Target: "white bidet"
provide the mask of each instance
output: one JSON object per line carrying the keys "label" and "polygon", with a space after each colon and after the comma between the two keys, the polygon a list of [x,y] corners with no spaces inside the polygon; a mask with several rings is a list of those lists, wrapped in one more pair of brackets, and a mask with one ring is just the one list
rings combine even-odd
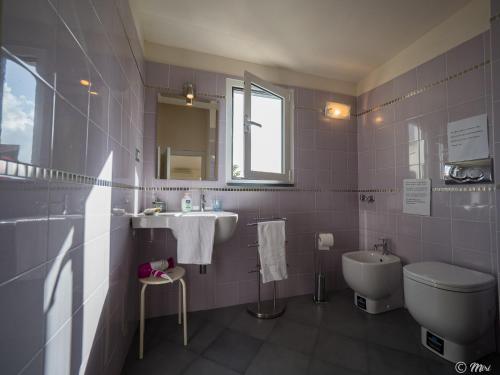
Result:
{"label": "white bidet", "polygon": [[402,278],[402,267],[400,258],[390,254],[385,255],[377,251],[355,251],[342,254],[342,269],[346,283],[355,291],[354,300],[355,305],[369,313],[376,314],[403,307]]}

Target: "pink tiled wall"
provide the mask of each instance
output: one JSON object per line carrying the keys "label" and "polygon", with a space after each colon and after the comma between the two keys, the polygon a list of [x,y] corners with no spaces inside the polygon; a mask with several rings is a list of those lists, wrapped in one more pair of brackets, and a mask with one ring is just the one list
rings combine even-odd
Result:
{"label": "pink tiled wall", "polygon": [[[490,151],[493,158],[498,149],[498,131],[493,125],[492,103],[498,108],[497,96],[498,86],[492,80],[492,69],[496,70],[498,63],[492,62],[464,75],[432,88],[412,97],[387,106],[358,118],[359,188],[402,189],[402,179],[407,178],[431,178],[433,187],[444,187],[444,181],[441,177],[447,156],[447,140],[446,127],[449,122],[484,113],[488,115],[490,139]],[[431,217],[402,214],[402,192],[375,193],[375,203],[359,203],[360,246],[368,250],[379,237],[391,238],[392,250],[407,263],[429,260],[438,260],[498,275],[498,261],[495,192],[432,192]],[[498,43],[490,43],[490,32],[488,31],[380,86],[358,97],[358,111],[370,108],[489,60],[492,53],[498,60]],[[493,25],[492,39],[498,38],[498,25]]]}
{"label": "pink tiled wall", "polygon": [[[134,243],[126,216],[112,216],[111,207],[119,207],[133,213],[139,198],[132,190],[50,180],[23,180],[2,178],[0,182],[0,358],[2,374],[67,374],[71,373],[118,374],[136,326],[137,286],[133,272],[137,263]],[[143,112],[142,55],[126,0],[18,0],[2,2],[2,33],[1,72],[3,103],[2,136],[17,118],[11,117],[18,114],[8,90],[24,84],[35,85],[32,145],[23,145],[20,150],[33,152],[19,154],[19,161],[33,165],[86,175],[133,185],[142,179],[142,165],[134,160],[135,148],[142,150]],[[91,81],[91,88],[80,85],[80,80]],[[10,69],[18,71],[16,76],[10,76]]]}
{"label": "pink tiled wall", "polygon": [[[256,276],[247,272],[255,267],[257,255],[256,250],[247,248],[247,244],[256,241],[256,227],[249,228],[245,225],[258,216],[274,216],[287,217],[289,279],[279,283],[280,296],[286,296],[311,293],[314,285],[313,272],[314,233],[318,231],[334,232],[336,240],[335,248],[324,260],[328,274],[329,288],[339,288],[343,286],[340,265],[340,256],[343,252],[358,248],[358,235],[357,194],[351,193],[331,192],[335,188],[357,187],[357,159],[356,120],[343,121],[327,119],[317,110],[323,108],[326,100],[334,100],[353,105],[355,111],[355,97],[294,87],[296,105],[295,116],[295,151],[297,187],[305,190],[317,189],[317,191],[242,192],[206,192],[208,201],[216,197],[222,200],[224,210],[237,212],[240,217],[236,233],[230,241],[215,247],[213,264],[209,266],[207,274],[200,275],[197,267],[188,266],[189,310],[197,310],[256,301]],[[204,182],[174,181],[158,180],[154,178],[155,119],[156,89],[147,88],[146,92],[144,144],[144,185],[149,186],[186,186],[192,189],[194,204],[199,204],[199,187],[225,187],[225,100],[219,100],[218,124],[219,136],[219,149],[218,180]],[[225,75],[173,66],[146,62],[146,79],[148,84],[181,91],[186,81],[194,82],[198,92],[225,95]],[[143,260],[176,255],[176,242],[167,230],[155,230],[152,237],[150,231],[140,231],[141,240],[139,251]],[[150,316],[161,315],[175,311],[177,294],[173,289],[151,291],[149,302]],[[166,201],[170,210],[179,210],[183,192],[158,192],[158,197]],[[153,198],[152,194],[146,194],[145,202],[146,207]],[[270,298],[270,289],[267,285],[264,289],[264,296]]]}

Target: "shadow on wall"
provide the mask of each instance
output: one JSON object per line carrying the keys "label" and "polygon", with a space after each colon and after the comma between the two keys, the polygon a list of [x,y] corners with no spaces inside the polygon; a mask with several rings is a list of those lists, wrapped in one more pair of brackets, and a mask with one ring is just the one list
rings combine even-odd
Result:
{"label": "shadow on wall", "polygon": [[[0,297],[2,301],[2,320],[0,345],[3,368],[2,373],[15,374],[24,368],[23,373],[67,374],[80,373],[96,374],[107,368],[113,373],[119,373],[123,359],[135,329],[137,317],[138,288],[135,277],[135,248],[126,216],[112,216],[110,207],[120,207],[130,210],[133,196],[130,192],[106,187],[56,182],[41,182],[0,180],[0,201],[3,208],[0,223],[0,236],[2,240],[2,276],[0,282]],[[103,171],[112,171],[113,153],[110,153]],[[48,260],[37,265],[39,258]]]}
{"label": "shadow on wall", "polygon": [[[46,346],[43,354],[45,373],[98,373],[105,364],[113,360],[113,355],[119,355],[118,347],[125,346],[121,351],[126,352],[126,344],[116,338],[131,336],[135,327],[136,293],[129,293],[138,287],[131,276],[135,265],[125,252],[133,252],[133,246],[126,246],[132,242],[127,224],[117,223],[120,218],[116,218],[111,215],[112,204],[122,192],[105,187],[60,186],[56,183],[51,188],[49,227],[55,227],[49,240],[54,242],[49,249],[58,249],[56,257],[47,266],[47,271],[43,288],[45,321],[46,331],[45,336]],[[111,152],[99,178],[110,180],[112,169],[113,152]]]}

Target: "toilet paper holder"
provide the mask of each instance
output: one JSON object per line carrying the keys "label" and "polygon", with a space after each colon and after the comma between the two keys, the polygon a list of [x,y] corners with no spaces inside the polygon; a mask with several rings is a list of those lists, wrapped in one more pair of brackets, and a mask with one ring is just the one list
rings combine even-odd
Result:
{"label": "toilet paper holder", "polygon": [[316,249],[322,251],[326,251],[331,249],[334,245],[334,237],[332,233],[323,233],[317,232],[315,238],[316,236]]}

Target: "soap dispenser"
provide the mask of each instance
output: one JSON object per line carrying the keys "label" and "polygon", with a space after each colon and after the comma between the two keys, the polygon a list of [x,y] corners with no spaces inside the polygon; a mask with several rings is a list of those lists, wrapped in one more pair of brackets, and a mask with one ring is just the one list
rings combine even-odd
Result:
{"label": "soap dispenser", "polygon": [[183,212],[188,212],[192,211],[192,199],[189,192],[185,192],[181,202],[181,207]]}

